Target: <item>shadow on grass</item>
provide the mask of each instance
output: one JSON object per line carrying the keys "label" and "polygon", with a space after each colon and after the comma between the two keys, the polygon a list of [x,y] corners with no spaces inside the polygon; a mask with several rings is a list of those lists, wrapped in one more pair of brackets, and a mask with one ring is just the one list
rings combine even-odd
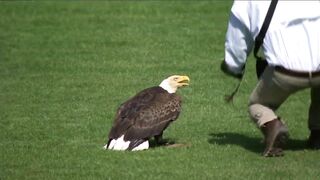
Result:
{"label": "shadow on grass", "polygon": [[154,139],[149,140],[150,148],[155,148],[169,145],[177,143],[176,142],[176,141],[175,139],[171,139],[165,138],[167,139],[161,139],[163,140],[159,143],[161,144],[157,144]]}
{"label": "shadow on grass", "polygon": [[[250,137],[242,134],[231,132],[225,132],[223,133],[213,133],[209,134],[210,138],[209,136],[208,142],[211,144],[226,145],[237,145],[242,147],[248,150],[256,153],[260,153],[264,150],[264,146],[262,142],[262,138],[254,137]],[[289,139],[285,148],[285,150],[298,151],[307,149],[306,142],[307,141],[301,140]]]}
{"label": "shadow on grass", "polygon": [[154,149],[157,148],[161,147],[170,148],[186,148],[191,146],[191,144],[189,143],[179,142],[174,139],[164,139],[159,143],[161,144],[157,144],[154,140],[150,140],[149,142],[150,144],[150,148]]}

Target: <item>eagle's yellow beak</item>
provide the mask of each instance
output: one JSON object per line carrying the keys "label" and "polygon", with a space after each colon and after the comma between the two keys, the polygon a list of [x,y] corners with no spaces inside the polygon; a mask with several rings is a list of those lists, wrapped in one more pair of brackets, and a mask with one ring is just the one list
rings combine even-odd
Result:
{"label": "eagle's yellow beak", "polygon": [[179,79],[176,81],[180,84],[178,85],[184,86],[188,86],[190,81],[190,78],[187,76],[179,76]]}

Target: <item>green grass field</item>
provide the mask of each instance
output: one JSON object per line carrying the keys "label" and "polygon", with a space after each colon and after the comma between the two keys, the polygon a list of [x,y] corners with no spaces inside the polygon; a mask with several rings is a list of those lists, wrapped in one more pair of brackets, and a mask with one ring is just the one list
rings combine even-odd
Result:
{"label": "green grass field", "polygon": [[[290,98],[279,110],[279,115],[285,119],[290,131],[290,139],[284,158],[264,158],[260,156],[264,148],[260,141],[262,136],[247,115],[247,100],[256,82],[252,58],[250,58],[245,78],[233,106],[224,103],[224,95],[230,93],[237,84],[237,80],[228,77],[218,70],[224,54],[224,40],[231,1],[130,1],[92,2],[82,1],[61,2],[63,1],[22,2],[0,2],[0,179],[186,179],[315,179],[320,176],[320,152],[305,149],[305,141],[308,137],[307,118],[309,91],[300,92]],[[183,111],[179,119],[165,131],[164,137],[179,143],[190,143],[190,147],[172,148],[160,147],[140,152],[123,152],[105,151],[101,148],[106,142],[106,138],[118,105],[142,89],[159,84],[161,80],[172,74],[187,74],[191,79],[191,85],[178,92],[184,97]]]}

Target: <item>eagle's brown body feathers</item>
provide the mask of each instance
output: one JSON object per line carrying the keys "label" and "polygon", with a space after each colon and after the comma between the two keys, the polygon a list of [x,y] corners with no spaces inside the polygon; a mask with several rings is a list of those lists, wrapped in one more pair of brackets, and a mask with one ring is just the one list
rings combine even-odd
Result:
{"label": "eagle's brown body feathers", "polygon": [[181,98],[176,93],[177,89],[181,87],[188,86],[190,80],[188,76],[173,75],[163,80],[158,87],[156,86],[143,90],[119,106],[113,124],[108,137],[108,142],[104,147],[105,149],[120,150],[143,150],[149,148],[149,139],[154,136],[157,144],[162,138],[162,133],[169,125],[169,124],[177,119],[181,110]]}
{"label": "eagle's brown body feathers", "polygon": [[158,86],[146,89],[142,91],[132,98],[125,102],[118,108],[114,122],[113,126],[109,134],[109,141],[112,139],[116,139],[123,135],[124,135],[124,141],[147,140],[151,137],[161,135],[163,131],[167,128],[170,123],[178,118],[181,110],[181,98],[175,93],[170,94],[165,90]]}

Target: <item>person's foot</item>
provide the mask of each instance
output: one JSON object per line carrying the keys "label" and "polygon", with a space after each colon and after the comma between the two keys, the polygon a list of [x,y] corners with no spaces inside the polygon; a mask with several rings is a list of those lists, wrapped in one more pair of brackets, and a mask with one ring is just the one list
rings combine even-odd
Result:
{"label": "person's foot", "polygon": [[283,156],[283,148],[289,136],[287,127],[283,124],[279,118],[278,118],[264,124],[261,128],[262,133],[264,134],[265,140],[265,145],[266,145],[265,149],[263,153],[263,156],[268,157],[272,157]]}
{"label": "person's foot", "polygon": [[320,130],[311,130],[311,131],[307,144],[308,142],[308,147],[312,149],[319,150],[320,148]]}

